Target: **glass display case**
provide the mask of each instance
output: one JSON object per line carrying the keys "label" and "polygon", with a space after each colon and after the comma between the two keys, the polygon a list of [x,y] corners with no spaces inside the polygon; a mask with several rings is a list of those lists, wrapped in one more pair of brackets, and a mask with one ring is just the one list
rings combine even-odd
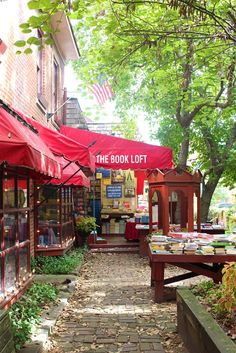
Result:
{"label": "glass display case", "polygon": [[68,186],[66,187],[60,187],[49,185],[37,188],[37,200],[35,209],[36,229],[36,251],[42,255],[58,255],[63,254],[63,251],[67,250],[73,243],[75,235],[74,229],[73,210],[73,203],[72,188]]}
{"label": "glass display case", "polygon": [[30,265],[30,247],[29,224],[29,214],[30,210],[29,205],[29,179],[25,176],[16,175],[14,171],[1,168],[0,171],[1,176],[0,201],[0,215],[1,219],[0,226],[0,307],[4,306],[6,302],[10,300],[20,291],[24,288],[27,281],[31,278]]}

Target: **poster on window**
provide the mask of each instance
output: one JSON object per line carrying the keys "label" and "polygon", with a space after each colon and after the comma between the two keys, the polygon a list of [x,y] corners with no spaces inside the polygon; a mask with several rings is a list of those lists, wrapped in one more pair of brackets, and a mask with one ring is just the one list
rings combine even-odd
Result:
{"label": "poster on window", "polygon": [[135,197],[135,188],[133,187],[125,187],[124,190],[124,197]]}
{"label": "poster on window", "polygon": [[135,197],[135,187],[136,183],[135,181],[134,172],[129,170],[130,171],[126,171],[126,175],[124,189],[124,197]]}
{"label": "poster on window", "polygon": [[121,170],[112,170],[112,183],[124,183],[125,181],[125,172]]}

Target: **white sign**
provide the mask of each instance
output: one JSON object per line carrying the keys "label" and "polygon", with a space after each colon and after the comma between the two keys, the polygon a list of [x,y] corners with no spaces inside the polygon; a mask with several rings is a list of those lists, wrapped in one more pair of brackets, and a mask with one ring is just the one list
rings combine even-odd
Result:
{"label": "white sign", "polygon": [[133,155],[99,155],[95,158],[97,158],[97,163],[102,163],[106,164],[110,163],[115,164],[127,164],[131,163],[133,164],[138,163],[147,163],[147,155],[142,155],[137,154]]}

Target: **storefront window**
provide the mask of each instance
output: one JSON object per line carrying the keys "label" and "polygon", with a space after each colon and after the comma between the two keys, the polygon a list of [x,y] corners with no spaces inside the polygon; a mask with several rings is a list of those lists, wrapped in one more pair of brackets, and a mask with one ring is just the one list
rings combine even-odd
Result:
{"label": "storefront window", "polygon": [[15,177],[8,177],[6,175],[3,181],[3,207],[4,209],[15,208],[16,206],[16,188]]}
{"label": "storefront window", "polygon": [[2,184],[1,182],[0,195],[0,216],[1,220],[0,225],[0,237],[1,241],[0,256],[0,300],[4,301],[10,299],[17,292],[17,283],[19,283],[22,276],[23,276],[25,281],[29,278],[30,272],[29,263],[30,265],[29,241],[30,243],[29,236],[29,183],[28,178],[18,175],[11,171],[0,169]]}
{"label": "storefront window", "polygon": [[5,270],[6,268],[5,275],[5,280],[6,294],[8,295],[12,293],[13,293],[16,288],[16,250],[14,250],[5,254]]}
{"label": "storefront window", "polygon": [[28,207],[28,201],[29,203],[28,196],[28,182],[27,180],[22,178],[18,178],[17,183],[18,181],[18,208],[24,208]]}
{"label": "storefront window", "polygon": [[6,249],[14,246],[16,242],[16,238],[17,224],[16,214],[11,214],[5,213],[4,216],[4,231],[3,229],[4,235],[4,248]]}
{"label": "storefront window", "polygon": [[27,211],[25,212],[19,212],[18,217],[18,226],[19,238],[19,242],[23,242],[27,240],[28,238],[28,234],[29,234],[28,230],[28,226],[29,212]]}
{"label": "storefront window", "polygon": [[28,264],[29,252],[29,248],[28,246],[26,247],[22,247],[19,252],[19,281],[25,281],[27,277],[27,275],[29,271]]}
{"label": "storefront window", "polygon": [[39,190],[38,196],[37,219],[37,248],[46,248],[61,247],[68,243],[74,236],[72,213],[72,193],[69,187],[65,188],[58,188],[54,186],[46,186]]}

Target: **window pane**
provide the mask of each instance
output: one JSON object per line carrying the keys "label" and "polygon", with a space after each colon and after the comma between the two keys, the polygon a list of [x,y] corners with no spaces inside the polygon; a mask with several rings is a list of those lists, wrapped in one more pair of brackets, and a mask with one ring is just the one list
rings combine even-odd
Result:
{"label": "window pane", "polygon": [[56,225],[51,224],[53,223],[48,222],[48,223],[43,226],[44,227],[39,226],[38,235],[38,241],[37,243],[38,247],[49,247],[58,246],[59,243],[60,245],[60,226]]}
{"label": "window pane", "polygon": [[28,239],[29,239],[28,228],[28,213],[27,211],[25,212],[19,212],[18,218],[19,236],[19,241],[22,242]]}
{"label": "window pane", "polygon": [[20,248],[19,253],[19,278],[20,282],[25,281],[28,277],[29,276],[28,261],[29,254],[28,247],[22,247],[24,248]]}
{"label": "window pane", "polygon": [[41,190],[40,191],[39,196],[39,200],[40,202],[44,200],[45,200],[38,209],[38,218],[40,222],[47,221],[59,222],[60,212],[60,206],[58,189],[48,186],[50,187],[45,187]]}
{"label": "window pane", "polygon": [[13,251],[5,255],[5,283],[6,293],[9,294],[13,292],[16,287],[15,285],[16,283],[16,251]]}
{"label": "window pane", "polygon": [[16,237],[16,227],[17,229],[16,215],[14,214],[4,214],[4,247],[7,248],[11,247],[15,245]]}
{"label": "window pane", "polygon": [[18,178],[18,206],[19,208],[28,207],[28,179]]}
{"label": "window pane", "polygon": [[14,208],[16,207],[15,188],[16,187],[15,182],[15,178],[11,177],[4,177],[3,182],[3,207],[6,208]]}

